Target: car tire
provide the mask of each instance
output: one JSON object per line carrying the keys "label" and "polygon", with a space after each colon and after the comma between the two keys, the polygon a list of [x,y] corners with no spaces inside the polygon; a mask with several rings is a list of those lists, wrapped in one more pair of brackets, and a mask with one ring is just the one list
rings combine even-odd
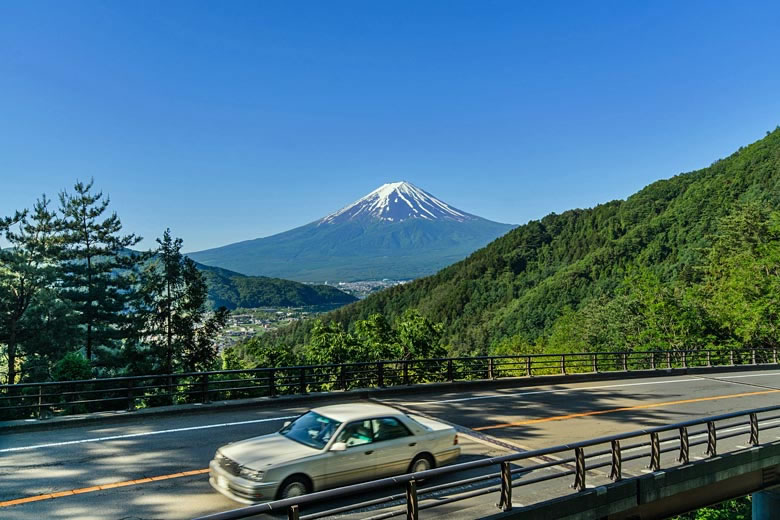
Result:
{"label": "car tire", "polygon": [[426,454],[420,454],[415,457],[410,464],[409,467],[408,473],[414,473],[431,469],[435,468],[435,463],[433,459],[430,455]]}
{"label": "car tire", "polygon": [[294,476],[288,478],[281,484],[277,493],[277,499],[282,499],[291,498],[304,495],[311,492],[311,485],[307,478],[299,476]]}

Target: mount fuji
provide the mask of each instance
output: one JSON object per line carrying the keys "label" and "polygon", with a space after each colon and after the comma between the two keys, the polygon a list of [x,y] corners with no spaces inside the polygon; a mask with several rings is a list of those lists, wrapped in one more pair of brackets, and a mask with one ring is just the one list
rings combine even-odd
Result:
{"label": "mount fuji", "polygon": [[279,234],[188,254],[194,261],[250,275],[261,275],[309,282],[370,280],[383,278],[410,279],[431,274],[467,256],[516,226],[494,222],[455,208],[409,182],[403,181],[385,184],[349,205],[314,222]]}

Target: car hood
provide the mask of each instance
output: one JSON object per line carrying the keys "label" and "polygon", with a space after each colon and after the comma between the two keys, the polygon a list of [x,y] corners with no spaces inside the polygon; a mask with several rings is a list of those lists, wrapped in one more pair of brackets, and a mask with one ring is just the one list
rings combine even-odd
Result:
{"label": "car hood", "polygon": [[320,451],[289,439],[278,433],[270,434],[236,442],[220,448],[220,453],[241,465],[257,470],[263,470],[267,467],[320,453]]}

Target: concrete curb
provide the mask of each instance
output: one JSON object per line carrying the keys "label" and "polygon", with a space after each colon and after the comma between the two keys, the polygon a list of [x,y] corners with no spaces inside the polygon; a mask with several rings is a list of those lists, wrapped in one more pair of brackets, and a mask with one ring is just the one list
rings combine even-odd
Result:
{"label": "concrete curb", "polygon": [[622,371],[508,378],[423,384],[319,393],[210,402],[205,404],[192,404],[165,406],[129,411],[100,412],[78,415],[60,416],[44,420],[31,419],[7,421],[0,421],[0,434],[30,431],[52,430],[97,423],[110,424],[137,421],[149,416],[184,415],[197,414],[215,410],[291,406],[306,406],[324,401],[343,401],[372,399],[380,399],[385,396],[421,395],[444,391],[451,392],[525,387],[554,384],[677,376],[684,375],[709,374],[738,371],[757,371],[776,368],[775,364],[713,367],[699,367],[652,370]]}

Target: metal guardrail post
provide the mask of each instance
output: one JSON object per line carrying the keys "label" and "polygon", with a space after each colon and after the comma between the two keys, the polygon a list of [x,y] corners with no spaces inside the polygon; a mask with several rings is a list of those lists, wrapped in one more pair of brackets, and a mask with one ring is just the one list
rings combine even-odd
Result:
{"label": "metal guardrail post", "polygon": [[586,484],[586,477],[585,462],[584,449],[578,446],[575,450],[575,480],[571,487],[579,491],[584,491]]}
{"label": "metal guardrail post", "polygon": [[408,367],[409,362],[407,361],[409,360],[404,360],[403,363],[403,384],[405,385],[409,385],[410,383]]}
{"label": "metal guardrail post", "polygon": [[622,455],[621,448],[619,440],[611,440],[611,449],[612,461],[610,474],[609,478],[613,481],[618,481],[622,479]]}
{"label": "metal guardrail post", "polygon": [[276,397],[275,371],[273,368],[268,371],[268,379],[269,397]]}
{"label": "metal guardrail post", "polygon": [[297,505],[291,505],[288,509],[288,520],[299,520],[300,513],[299,510],[299,506]]}
{"label": "metal guardrail post", "polygon": [[380,362],[377,363],[377,384],[380,388],[385,386],[384,381],[384,363],[380,361]]}
{"label": "metal guardrail post", "polygon": [[653,432],[649,435],[651,440],[650,445],[651,450],[650,453],[650,461],[648,467],[651,471],[655,472],[660,470],[660,445],[659,436],[657,432]]}
{"label": "metal guardrail post", "polygon": [[689,439],[687,427],[680,427],[679,430],[680,445],[680,449],[677,461],[683,464],[689,463],[690,447],[689,443]]}
{"label": "metal guardrail post", "polygon": [[706,455],[709,456],[713,456],[713,457],[717,455],[717,437],[715,425],[711,420],[707,422],[708,435]]}
{"label": "metal guardrail post", "polygon": [[302,367],[300,371],[299,379],[299,386],[300,384],[299,390],[300,394],[304,395],[308,394],[308,388],[306,376],[306,368]]}
{"label": "metal guardrail post", "polygon": [[418,501],[416,485],[416,480],[411,480],[406,483],[406,516],[407,520],[418,520]]}
{"label": "metal guardrail post", "polygon": [[341,390],[347,390],[347,382],[346,369],[346,365],[342,365],[340,366],[339,377],[339,386]]}
{"label": "metal guardrail post", "polygon": [[498,507],[504,512],[512,510],[512,479],[510,463],[506,461],[501,463],[501,487],[500,500]]}
{"label": "metal guardrail post", "polygon": [[454,368],[453,361],[452,359],[448,359],[447,364],[447,380],[451,382],[453,382],[455,378],[454,373]]}
{"label": "metal guardrail post", "polygon": [[38,405],[37,403],[38,418],[40,421],[43,417],[42,416],[42,386],[38,384]]}
{"label": "metal guardrail post", "polygon": [[757,413],[749,413],[750,423],[750,438],[749,442],[751,446],[757,446],[759,443],[759,426],[757,417]]}
{"label": "metal guardrail post", "polygon": [[530,377],[532,376],[531,363],[531,356],[527,356],[526,359],[526,376]]}
{"label": "metal guardrail post", "polygon": [[128,378],[127,383],[127,390],[126,394],[127,404],[126,409],[129,411],[133,411],[135,408],[135,403],[133,387],[133,380]]}
{"label": "metal guardrail post", "polygon": [[205,404],[209,402],[209,374],[203,374],[201,378],[201,402]]}

